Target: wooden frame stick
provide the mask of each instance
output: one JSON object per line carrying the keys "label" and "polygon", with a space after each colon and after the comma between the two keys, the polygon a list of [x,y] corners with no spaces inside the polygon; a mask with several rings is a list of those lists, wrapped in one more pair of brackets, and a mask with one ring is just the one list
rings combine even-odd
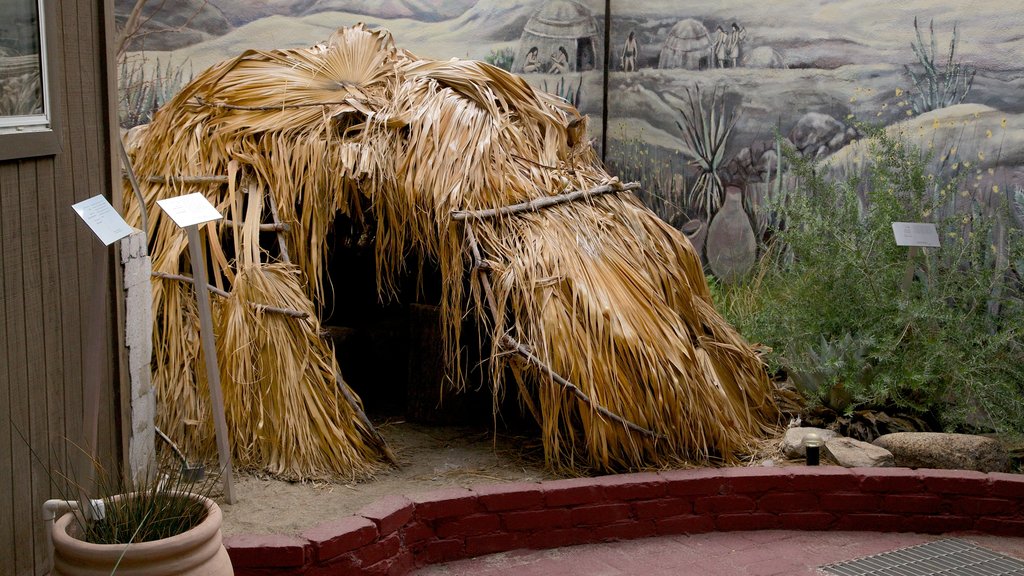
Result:
{"label": "wooden frame stick", "polygon": [[218,451],[219,465],[221,469],[226,503],[231,504],[235,502],[231,456],[228,434],[225,416],[223,395],[221,389],[209,298],[206,265],[202,252],[198,225],[194,224],[186,227],[192,268],[200,322],[200,338],[204,356]]}
{"label": "wooden frame stick", "polygon": [[580,200],[604,194],[634,190],[641,186],[637,181],[632,183],[624,184],[616,183],[608,184],[585,190],[538,198],[527,202],[491,209],[452,212],[451,216],[452,220],[459,221],[471,219],[482,219],[527,212],[534,212],[557,205]]}
{"label": "wooden frame stick", "polygon": [[[277,307],[259,303],[251,302],[250,305],[264,312],[275,313],[299,319],[307,318],[309,313],[289,308]],[[187,276],[156,271],[153,271],[152,276],[157,278],[173,280],[189,283],[194,283],[194,279]],[[222,297],[229,297],[229,292],[208,284],[207,288],[210,292]]]}

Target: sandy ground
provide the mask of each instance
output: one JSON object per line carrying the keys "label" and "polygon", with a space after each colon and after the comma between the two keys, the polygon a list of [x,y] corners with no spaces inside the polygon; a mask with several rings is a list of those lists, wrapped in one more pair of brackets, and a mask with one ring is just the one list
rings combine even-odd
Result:
{"label": "sandy ground", "polygon": [[544,470],[542,449],[539,439],[494,434],[483,428],[425,426],[394,420],[377,426],[399,459],[400,468],[382,473],[372,480],[354,484],[326,483],[295,483],[244,474],[235,476],[236,503],[230,505],[220,502],[224,515],[223,534],[296,534],[319,523],[347,516],[382,497],[394,494],[413,494],[448,487],[508,481],[537,481],[556,477]]}

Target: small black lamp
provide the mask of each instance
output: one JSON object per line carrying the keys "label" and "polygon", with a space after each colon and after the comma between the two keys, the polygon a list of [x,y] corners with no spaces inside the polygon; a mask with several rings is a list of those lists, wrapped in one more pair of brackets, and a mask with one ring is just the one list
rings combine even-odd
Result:
{"label": "small black lamp", "polygon": [[811,432],[804,436],[802,443],[805,448],[806,465],[811,466],[815,466],[819,465],[820,459],[820,448],[823,443],[822,439],[818,434]]}

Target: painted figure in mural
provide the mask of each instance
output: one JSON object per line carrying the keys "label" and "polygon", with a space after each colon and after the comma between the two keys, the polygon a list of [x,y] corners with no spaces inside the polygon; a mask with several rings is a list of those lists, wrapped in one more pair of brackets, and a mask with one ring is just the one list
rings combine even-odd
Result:
{"label": "painted figure in mural", "polygon": [[727,39],[728,49],[728,67],[737,67],[739,63],[741,49],[741,45],[746,37],[746,32],[745,28],[739,26],[737,23],[733,22]]}
{"label": "painted figure in mural", "polygon": [[566,50],[563,46],[559,46],[558,50],[551,55],[551,59],[552,61],[550,66],[548,72],[552,74],[563,74],[567,72],[569,63],[568,54]]}
{"label": "painted figure in mural", "polygon": [[625,72],[635,71],[637,68],[636,64],[638,53],[638,46],[635,35],[635,31],[631,30],[625,42],[621,58],[622,68]]}
{"label": "painted figure in mural", "polygon": [[526,73],[541,72],[541,67],[539,59],[539,50],[537,46],[531,47],[526,56],[526,60],[523,66],[523,72]]}
{"label": "painted figure in mural", "polygon": [[729,36],[719,24],[715,31],[715,35],[712,46],[712,50],[713,68],[719,68],[725,67],[727,58],[727,48]]}

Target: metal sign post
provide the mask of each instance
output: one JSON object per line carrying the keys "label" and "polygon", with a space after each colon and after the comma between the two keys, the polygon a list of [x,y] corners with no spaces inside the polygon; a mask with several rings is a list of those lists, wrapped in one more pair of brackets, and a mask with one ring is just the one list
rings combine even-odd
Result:
{"label": "metal sign post", "polygon": [[233,475],[230,448],[217,360],[208,288],[207,272],[198,225],[222,217],[202,194],[195,193],[163,200],[157,202],[179,227],[187,232],[194,287],[199,311],[201,344],[204,357],[213,414],[219,463],[222,473],[225,501],[230,504],[234,503]]}
{"label": "metal sign post", "polygon": [[908,266],[901,284],[901,288],[905,292],[909,291],[912,283],[915,271],[915,261],[923,247],[939,247],[939,239],[935,225],[931,223],[897,222],[892,222],[892,227],[896,244],[900,246],[909,246],[908,261]]}

